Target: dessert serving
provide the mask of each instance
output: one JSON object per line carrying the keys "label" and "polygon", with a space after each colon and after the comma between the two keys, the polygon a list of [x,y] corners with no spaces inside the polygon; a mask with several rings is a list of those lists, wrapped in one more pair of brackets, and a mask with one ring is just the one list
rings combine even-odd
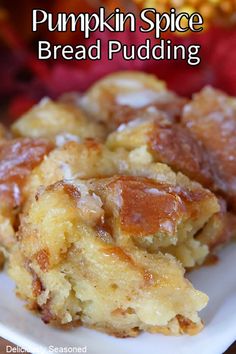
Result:
{"label": "dessert serving", "polygon": [[65,328],[83,325],[120,337],[135,336],[141,331],[168,334],[196,334],[204,327],[198,312],[207,305],[208,296],[195,288],[186,277],[186,272],[214,260],[219,248],[231,241],[236,234],[236,100],[210,87],[195,95],[192,100],[183,98],[167,90],[164,83],[149,75],[138,72],[121,72],[109,76],[99,81],[83,94],[66,94],[57,101],[44,99],[25,114],[8,129],[2,127],[0,131],[0,259],[9,275],[16,282],[16,294],[26,302],[28,309],[38,314],[45,323]]}

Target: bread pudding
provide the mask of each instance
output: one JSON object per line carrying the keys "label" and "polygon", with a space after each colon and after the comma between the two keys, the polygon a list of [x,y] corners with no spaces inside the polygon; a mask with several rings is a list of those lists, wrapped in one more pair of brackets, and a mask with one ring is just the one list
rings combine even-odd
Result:
{"label": "bread pudding", "polygon": [[[33,198],[41,186],[49,185],[61,180],[65,180],[70,181],[77,178],[83,179],[109,177],[116,175],[121,175],[146,178],[161,185],[165,184],[167,189],[173,190],[178,195],[177,199],[181,198],[181,205],[184,204],[182,212],[184,215],[172,225],[170,220],[164,222],[163,227],[166,223],[166,229],[162,236],[158,235],[154,238],[148,233],[144,234],[142,238],[136,238],[135,242],[141,247],[146,248],[151,252],[157,252],[161,247],[174,246],[172,250],[167,251],[176,254],[176,247],[181,249],[177,258],[182,261],[185,267],[192,267],[202,263],[208,253],[208,247],[195,239],[195,236],[205,227],[212,216],[220,210],[220,206],[215,196],[207,190],[203,189],[198,183],[192,182],[185,176],[180,173],[176,174],[166,165],[152,162],[151,157],[147,152],[128,152],[121,149],[114,151],[109,150],[104,144],[89,140],[83,143],[69,142],[63,146],[53,150],[47,157],[32,173],[24,190],[25,199],[29,201],[24,204],[25,213]],[[144,201],[147,205],[151,198],[151,194]],[[183,193],[182,198],[179,194],[183,188]],[[137,199],[143,198],[141,193]],[[145,220],[148,216],[141,216]],[[153,213],[151,213],[151,218],[153,218]],[[147,221],[147,226],[151,221]],[[152,191],[152,187],[148,188]],[[168,226],[170,227],[169,233]]]}
{"label": "bread pudding", "polygon": [[63,137],[68,140],[73,139],[77,141],[84,138],[89,137],[103,138],[105,135],[105,130],[102,124],[97,123],[88,119],[87,118],[79,107],[59,102],[54,102],[50,99],[44,98],[39,104],[35,106],[21,117],[22,118],[13,124],[11,130],[15,136],[38,138],[44,137],[54,141],[60,145],[63,141]]}
{"label": "bread pudding", "polygon": [[[234,99],[208,88],[190,100],[184,99],[167,90],[164,84],[152,76],[143,73],[128,72],[113,74],[98,82],[82,95],[68,94],[56,102],[45,99],[14,123],[7,132],[3,127],[0,131],[0,250],[0,264],[4,263],[2,253],[7,257],[6,268],[16,284],[16,292],[27,304],[28,309],[37,312],[45,323],[65,328],[82,325],[120,337],[135,336],[141,331],[168,334],[194,334],[200,331],[203,325],[198,312],[207,305],[208,296],[195,289],[185,276],[185,271],[202,265],[236,234],[235,200],[234,196],[235,128]],[[215,139],[211,138],[211,131],[216,131]]]}
{"label": "bread pudding", "polygon": [[41,139],[20,138],[16,139],[5,139],[0,142],[0,224],[0,248],[4,254],[7,254],[12,246],[15,242],[15,229],[17,228],[18,218],[24,199],[22,190],[31,171],[42,161],[44,157],[53,147],[49,141]]}
{"label": "bread pudding", "polygon": [[195,94],[192,101],[184,107],[182,118],[183,123],[195,138],[199,141],[206,151],[211,169],[214,183],[213,187],[215,191],[223,195],[227,200],[231,208],[236,212],[236,125],[236,99],[228,96],[217,90],[207,87],[197,94]]}
{"label": "bread pudding", "polygon": [[[184,268],[173,256],[160,252],[150,253],[129,240],[130,237],[139,238],[146,234],[165,238],[167,233],[179,223],[184,207],[174,192],[169,193],[165,191],[166,186],[162,186],[150,180],[137,177],[119,176],[106,179],[62,181],[49,186],[39,192],[27,212],[22,218],[19,233],[19,243],[12,255],[9,273],[17,283],[17,291],[28,303],[30,307],[39,311],[44,322],[61,325],[69,323],[76,325],[78,321],[85,325],[120,337],[137,335],[140,330],[175,334],[184,333],[193,334],[201,329],[202,325],[197,312],[207,304],[207,296],[193,288],[184,277]],[[131,199],[137,191],[136,198],[145,197],[132,211],[133,203],[137,201]],[[163,212],[156,206],[157,202],[164,207]],[[150,198],[151,203],[147,210],[146,199]],[[142,220],[146,215],[148,220]],[[171,209],[172,215],[168,215]]]}
{"label": "bread pudding", "polygon": [[139,72],[118,72],[103,79],[94,84],[83,96],[80,101],[80,105],[86,114],[94,120],[104,122],[111,131],[116,128],[121,124],[133,120],[138,117],[146,117],[150,116],[154,117],[158,120],[167,120],[172,122],[180,117],[183,107],[187,100],[178,96],[172,92],[167,90],[164,82],[156,79],[154,75],[149,75]]}

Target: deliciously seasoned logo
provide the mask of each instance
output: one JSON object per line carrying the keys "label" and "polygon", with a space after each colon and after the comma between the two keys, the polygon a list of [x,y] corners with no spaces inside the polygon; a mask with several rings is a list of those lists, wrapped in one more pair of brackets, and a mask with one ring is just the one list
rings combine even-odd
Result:
{"label": "deliciously seasoned logo", "polygon": [[26,353],[31,352],[37,354],[59,353],[87,353],[88,348],[86,346],[80,347],[82,346],[56,346],[50,345],[48,348],[34,345],[35,346],[29,346],[25,349],[22,348],[18,346],[13,346],[7,345],[6,348],[6,353]]}

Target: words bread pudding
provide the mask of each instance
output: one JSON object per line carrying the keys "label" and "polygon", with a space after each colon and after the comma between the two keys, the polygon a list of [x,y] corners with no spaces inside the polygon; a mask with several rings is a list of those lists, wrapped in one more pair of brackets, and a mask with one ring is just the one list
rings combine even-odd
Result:
{"label": "words bread pudding", "polygon": [[[168,334],[197,334],[204,326],[197,313],[207,305],[208,296],[195,289],[185,277],[185,270],[202,265],[236,234],[236,226],[234,189],[236,148],[235,136],[236,106],[234,99],[210,88],[205,89],[191,100],[184,99],[167,90],[164,84],[152,76],[141,73],[127,72],[114,74],[101,80],[83,94],[66,94],[56,102],[45,99],[24,115],[8,129],[1,127],[0,134],[0,223],[1,265],[4,257],[7,270],[16,283],[16,293],[27,303],[27,307],[40,315],[45,323],[65,328],[83,325],[120,337],[135,336],[141,331]],[[212,131],[217,132],[213,140]]]}

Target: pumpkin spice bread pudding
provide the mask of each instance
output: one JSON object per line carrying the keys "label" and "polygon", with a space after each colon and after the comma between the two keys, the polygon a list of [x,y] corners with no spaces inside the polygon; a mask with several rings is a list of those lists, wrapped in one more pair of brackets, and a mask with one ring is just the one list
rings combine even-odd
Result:
{"label": "pumpkin spice bread pudding", "polygon": [[[121,72],[109,76],[98,82],[82,95],[73,93],[65,95],[56,102],[45,99],[21,117],[8,129],[0,128],[0,264],[5,257],[5,267],[16,284],[16,294],[26,302],[28,308],[38,314],[45,323],[65,328],[82,325],[120,337],[135,336],[141,331],[173,335],[182,334],[196,334],[204,327],[198,312],[207,305],[208,299],[207,295],[195,289],[185,275],[186,270],[203,265],[224,245],[236,235],[235,196],[236,107],[235,100],[211,88],[206,88],[191,100],[182,98],[167,90],[164,83],[152,76],[136,72]],[[215,138],[210,137],[214,130]]]}

